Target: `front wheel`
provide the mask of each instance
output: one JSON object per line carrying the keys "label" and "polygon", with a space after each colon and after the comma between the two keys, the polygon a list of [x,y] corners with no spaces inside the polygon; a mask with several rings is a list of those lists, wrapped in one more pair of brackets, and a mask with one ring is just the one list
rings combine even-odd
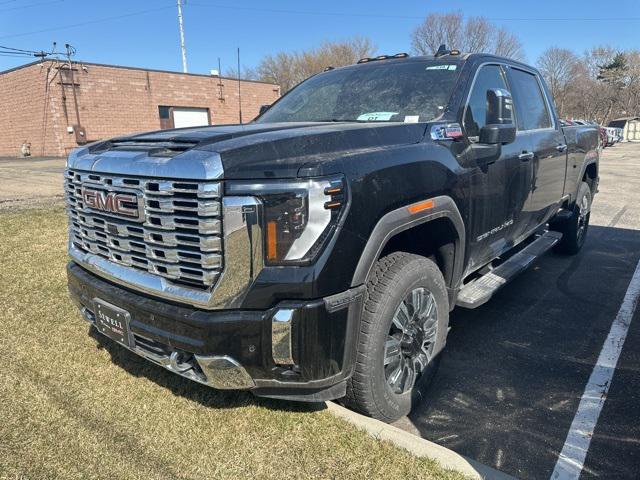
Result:
{"label": "front wheel", "polygon": [[397,251],[379,260],[368,282],[359,335],[355,371],[348,383],[345,403],[348,407],[385,422],[392,422],[409,413],[412,407],[419,401],[433,378],[447,336],[449,309],[447,292],[442,274],[434,262],[421,256]]}
{"label": "front wheel", "polygon": [[572,215],[566,220],[558,223],[550,222],[550,228],[563,234],[562,238],[555,247],[555,252],[573,255],[578,253],[584,244],[588,230],[590,217],[592,198],[590,187],[586,182],[582,182],[579,187],[576,201],[572,210]]}

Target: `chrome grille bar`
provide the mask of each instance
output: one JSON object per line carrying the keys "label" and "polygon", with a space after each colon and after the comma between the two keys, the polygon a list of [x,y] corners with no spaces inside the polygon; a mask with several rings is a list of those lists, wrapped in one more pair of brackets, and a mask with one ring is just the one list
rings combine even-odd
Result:
{"label": "chrome grille bar", "polygon": [[[223,270],[224,262],[222,232],[221,183],[215,180],[207,182],[128,177],[69,170],[65,172],[65,190],[70,221],[69,225],[70,241],[75,249],[101,257],[118,265],[147,272],[169,280],[184,287],[207,291],[215,286]],[[134,192],[141,196],[143,210],[142,223],[122,216],[117,217],[91,208],[83,203],[82,186],[112,190],[129,193]]]}

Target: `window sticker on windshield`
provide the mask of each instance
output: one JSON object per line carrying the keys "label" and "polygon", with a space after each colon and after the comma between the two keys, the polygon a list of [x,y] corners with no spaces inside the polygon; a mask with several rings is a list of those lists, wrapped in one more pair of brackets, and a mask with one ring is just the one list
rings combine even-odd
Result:
{"label": "window sticker on windshield", "polygon": [[398,112],[372,112],[368,113],[365,113],[357,117],[357,121],[388,121],[393,116],[398,114]]}
{"label": "window sticker on windshield", "polygon": [[436,65],[428,66],[427,65],[426,70],[445,70],[454,71],[457,69],[457,65],[453,64],[449,64],[451,65]]}
{"label": "window sticker on windshield", "polygon": [[419,115],[408,115],[404,117],[404,123],[418,123],[419,121]]}

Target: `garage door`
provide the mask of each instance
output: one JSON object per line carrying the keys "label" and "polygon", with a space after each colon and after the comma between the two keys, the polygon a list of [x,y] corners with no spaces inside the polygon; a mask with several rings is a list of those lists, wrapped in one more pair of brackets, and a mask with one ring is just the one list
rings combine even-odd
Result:
{"label": "garage door", "polygon": [[209,125],[209,118],[208,109],[204,108],[189,108],[173,107],[173,122],[175,128],[189,127]]}

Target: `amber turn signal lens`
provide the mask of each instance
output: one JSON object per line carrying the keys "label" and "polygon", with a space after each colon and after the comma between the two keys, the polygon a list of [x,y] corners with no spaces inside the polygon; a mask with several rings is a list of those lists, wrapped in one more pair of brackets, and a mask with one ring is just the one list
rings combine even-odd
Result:
{"label": "amber turn signal lens", "polygon": [[275,221],[269,221],[267,224],[267,260],[275,260],[277,257],[277,226]]}
{"label": "amber turn signal lens", "polygon": [[431,209],[435,206],[435,202],[432,200],[428,200],[420,202],[419,202],[408,207],[407,208],[408,211],[412,214],[413,214],[426,210]]}

